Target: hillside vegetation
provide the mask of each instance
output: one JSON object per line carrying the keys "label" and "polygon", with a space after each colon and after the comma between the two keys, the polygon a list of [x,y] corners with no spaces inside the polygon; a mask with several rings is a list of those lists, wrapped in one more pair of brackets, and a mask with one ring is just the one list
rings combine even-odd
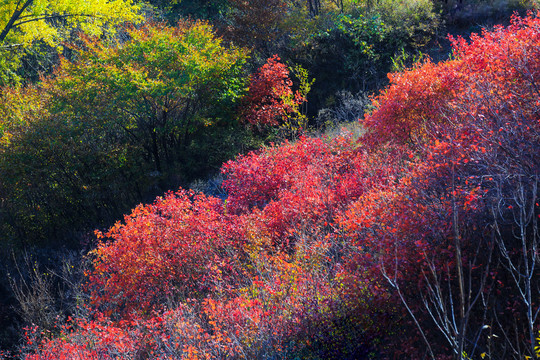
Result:
{"label": "hillside vegetation", "polygon": [[[259,7],[238,1],[190,7],[191,2],[145,5],[151,21],[126,27],[108,41],[87,35],[79,36],[69,55],[61,56],[49,75],[41,74],[38,82],[11,77],[0,97],[0,220],[6,248],[21,250],[30,245],[44,248],[68,240],[73,248],[81,238],[91,239],[82,256],[46,271],[28,260],[29,269],[10,276],[21,322],[27,322],[20,347],[2,356],[29,360],[72,359],[520,359],[540,357],[540,191],[540,11],[512,16],[507,25],[497,25],[466,38],[450,36],[451,56],[438,62],[420,52],[433,46],[441,21],[452,21],[452,4],[423,1],[393,3],[388,1],[287,3],[276,0]],[[201,192],[187,188],[193,179],[218,174],[224,181]],[[180,13],[209,20],[181,20],[170,25],[155,18],[172,19]],[[112,225],[122,212],[130,213]],[[22,257],[13,251],[15,263]]]}

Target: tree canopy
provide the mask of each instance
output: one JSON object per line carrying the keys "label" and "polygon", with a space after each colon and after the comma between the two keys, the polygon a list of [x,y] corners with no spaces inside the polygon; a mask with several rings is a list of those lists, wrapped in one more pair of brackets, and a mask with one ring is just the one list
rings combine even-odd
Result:
{"label": "tree canopy", "polygon": [[97,36],[101,35],[105,32],[116,32],[116,26],[124,22],[137,22],[143,19],[139,14],[139,7],[131,0],[61,0],[57,1],[47,0],[0,0],[0,58],[0,84],[18,78],[16,72],[20,64],[21,57],[27,49],[39,41],[57,50],[61,49],[61,43],[69,39],[72,30],[80,30],[90,35]]}
{"label": "tree canopy", "polygon": [[[78,55],[79,62],[62,61],[54,75],[43,79],[40,85],[7,89],[0,107],[2,144],[0,160],[1,194],[10,230],[4,232],[22,231],[28,240],[31,232],[39,237],[58,235],[70,221],[87,227],[89,218],[96,220],[118,215],[141,199],[150,187],[160,187],[171,178],[182,180],[190,147],[197,146],[208,156],[220,157],[228,146],[220,145],[219,154],[197,138],[220,128],[216,140],[229,133],[235,124],[234,103],[244,93],[247,80],[243,68],[247,55],[243,49],[225,48],[208,23],[200,22],[182,22],[176,27],[152,25],[127,30],[130,40],[111,47],[103,46],[97,39],[87,38]],[[192,165],[192,172],[208,163]]]}

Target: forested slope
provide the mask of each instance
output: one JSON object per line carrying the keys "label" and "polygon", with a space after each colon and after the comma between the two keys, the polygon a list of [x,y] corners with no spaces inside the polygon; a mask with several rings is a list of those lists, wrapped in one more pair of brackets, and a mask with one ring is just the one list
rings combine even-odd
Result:
{"label": "forested slope", "polygon": [[[419,0],[412,5],[401,2],[320,3],[292,4],[276,1],[259,8],[235,1],[190,7],[191,2],[144,5],[146,23],[127,25],[108,40],[81,34],[47,74],[20,80],[28,57],[14,58],[1,95],[0,209],[4,248],[19,251],[32,246],[37,255],[49,246],[86,240],[84,255],[44,271],[30,258],[28,270],[22,269],[20,253],[13,251],[11,283],[21,321],[27,324],[21,346],[8,356],[24,359],[518,359],[538,357],[540,198],[538,191],[540,171],[540,14],[514,15],[507,26],[495,26],[467,39],[450,37],[452,51],[449,59],[436,62],[419,51],[433,46],[440,21],[453,19],[445,4]],[[188,189],[191,180],[214,174],[218,164],[222,185],[204,193]],[[180,13],[206,19],[177,21]],[[113,226],[109,225],[130,207],[134,209]],[[26,43],[21,52],[33,47],[39,38]],[[53,41],[47,51],[58,52]],[[381,75],[393,69],[386,82]],[[339,130],[341,125],[361,131]],[[157,19],[173,19],[172,25]]]}

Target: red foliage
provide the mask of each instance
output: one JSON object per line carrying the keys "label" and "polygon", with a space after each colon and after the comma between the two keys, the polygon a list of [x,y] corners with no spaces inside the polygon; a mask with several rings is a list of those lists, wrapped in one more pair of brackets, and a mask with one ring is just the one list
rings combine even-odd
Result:
{"label": "red foliage", "polygon": [[[25,351],[29,353],[24,357],[27,360],[44,360],[53,359],[66,360],[79,359],[83,360],[92,359],[90,360],[121,358],[127,358],[134,357],[138,350],[133,338],[142,337],[141,331],[130,331],[125,324],[113,324],[101,316],[96,321],[74,320],[69,319],[66,325],[61,328],[61,336],[57,338],[49,340],[39,340],[44,334],[40,334],[37,328],[30,328],[26,329],[26,337],[27,341]],[[39,348],[40,351],[33,354],[32,351]]]}
{"label": "red foliage", "polygon": [[[537,126],[537,120],[539,110],[537,80],[539,72],[539,51],[540,34],[538,30],[538,18],[531,16],[524,18],[514,17],[510,26],[506,28],[499,26],[492,31],[484,31],[482,36],[473,35],[469,44],[463,38],[453,39],[455,59],[437,64],[428,61],[402,73],[390,74],[390,86],[374,99],[375,110],[362,121],[370,133],[365,139],[371,146],[389,141],[423,146],[436,139],[442,141],[456,140],[473,142],[480,138],[493,142],[506,132],[506,126],[518,126],[522,128],[519,139],[534,133],[531,126]],[[532,123],[526,125],[527,117]],[[501,129],[502,134],[496,134]]]}
{"label": "red foliage", "polygon": [[222,170],[227,177],[224,186],[230,195],[227,201],[227,210],[236,213],[247,213],[253,210],[253,216],[260,219],[261,225],[276,242],[283,243],[294,237],[294,232],[301,232],[322,235],[330,231],[335,214],[360,195],[368,184],[377,180],[373,168],[364,161],[364,156],[356,148],[354,139],[347,136],[328,140],[316,139],[303,137],[293,144],[287,142],[278,146],[272,146],[262,151],[249,153],[225,164]]}
{"label": "red foliage", "polygon": [[371,146],[375,146],[391,141],[399,143],[415,143],[424,139],[430,132],[433,126],[443,123],[447,126],[447,122],[444,113],[449,105],[449,100],[454,99],[460,86],[459,76],[455,73],[456,63],[452,61],[439,64],[435,64],[428,59],[423,64],[416,64],[413,68],[400,73],[388,74],[390,85],[378,96],[373,99],[373,105],[377,108],[372,113],[367,115],[362,123],[369,130],[369,134],[363,140]]}
{"label": "red foliage", "polygon": [[[426,63],[403,73],[391,75],[391,85],[375,99],[376,109],[363,120],[370,133],[363,139],[372,151],[391,142],[408,147],[411,152],[410,170],[393,189],[368,193],[350,206],[339,222],[347,237],[367,252],[355,256],[355,262],[363,266],[377,264],[393,284],[397,286],[431,339],[443,334],[454,341],[452,350],[459,352],[458,343],[483,327],[480,314],[497,309],[499,303],[487,304],[485,299],[492,289],[485,279],[496,274],[502,279],[504,271],[494,272],[491,255],[496,241],[517,248],[510,253],[500,245],[503,256],[523,256],[514,263],[523,263],[527,252],[520,254],[518,239],[509,232],[518,225],[523,229],[534,224],[521,222],[513,206],[519,203],[524,214],[524,201],[533,204],[540,167],[540,123],[538,81],[540,62],[540,18],[531,16],[524,19],[514,17],[511,26],[474,36],[469,44],[462,39],[454,40],[456,58],[440,64]],[[467,325],[462,329],[435,331],[432,320],[444,321],[440,316],[450,316],[449,301],[464,306],[467,312],[453,317]],[[520,338],[526,333],[534,340],[534,331],[525,328],[514,333],[509,324],[500,324],[499,331]],[[464,296],[459,298],[460,291],[483,295],[484,307]],[[448,311],[446,315],[436,314],[434,318],[422,315],[430,306]],[[499,233],[490,232],[495,222],[508,227]],[[514,301],[512,307],[524,313],[527,304]],[[509,300],[524,290],[513,289],[506,295]],[[435,294],[432,289],[442,284],[448,289]],[[517,200],[519,193],[533,197],[529,200]],[[523,341],[529,355],[532,341]],[[468,283],[460,279],[466,273]],[[419,293],[429,300],[422,302]]]}
{"label": "red foliage", "polygon": [[[539,163],[539,94],[536,83],[540,73],[540,19],[531,16],[524,19],[514,17],[511,26],[472,36],[470,44],[462,39],[454,40],[455,59],[438,64],[428,61],[402,73],[389,75],[392,84],[373,100],[377,108],[362,121],[370,133],[362,140],[372,149],[379,148],[389,142],[396,143],[409,147],[411,162],[407,176],[401,177],[400,184],[392,194],[371,194],[350,208],[349,215],[356,219],[345,221],[347,228],[368,232],[367,227],[383,224],[399,223],[409,236],[419,239],[437,231],[440,238],[447,238],[452,218],[443,215],[453,212],[451,200],[456,201],[462,218],[478,210],[474,201],[479,201],[490,186],[482,177],[488,174],[535,173]],[[395,241],[405,238],[393,228]],[[381,211],[390,204],[398,207],[391,211]],[[374,206],[380,206],[382,210],[375,210]],[[407,216],[394,217],[394,213]],[[391,214],[382,219],[385,212]],[[374,213],[365,212],[371,208]]]}
{"label": "red foliage", "polygon": [[144,318],[134,318],[129,321],[112,322],[102,315],[91,321],[82,319],[68,320],[67,324],[60,329],[60,337],[48,340],[38,333],[36,328],[28,329],[26,334],[27,340],[24,359],[29,360],[48,360],[52,359],[67,360],[152,359],[162,360],[175,359],[189,360],[226,358],[236,355],[239,351],[238,342],[207,326],[188,306],[180,305],[175,310],[156,313]]}
{"label": "red foliage", "polygon": [[[470,44],[462,39],[454,40],[455,59],[438,64],[427,61],[403,73],[389,75],[392,84],[373,101],[377,107],[363,122],[370,133],[363,139],[371,149],[383,146],[388,142],[406,145],[412,151],[410,169],[393,193],[371,194],[352,205],[342,222],[347,229],[371,234],[369,228],[378,227],[377,234],[368,236],[380,243],[381,237],[391,236],[393,243],[408,243],[405,238],[420,240],[431,238],[427,243],[434,244],[434,236],[439,239],[451,238],[452,214],[457,207],[462,222],[477,211],[484,194],[493,184],[486,180],[489,175],[534,174],[540,162],[538,150],[540,145],[539,126],[539,94],[536,84],[540,71],[540,19],[531,16],[524,19],[514,17],[512,25],[506,28],[496,27],[494,31],[484,31],[483,36],[473,35]],[[446,242],[438,245],[446,247],[450,244]],[[380,228],[381,224],[385,224],[386,230]]]}
{"label": "red foliage", "polygon": [[227,202],[228,210],[237,213],[247,212],[254,207],[263,208],[271,202],[282,198],[284,192],[300,192],[303,186],[311,186],[318,184],[326,189],[326,185],[337,185],[341,187],[337,191],[347,193],[340,195],[344,198],[354,198],[359,192],[358,185],[350,184],[349,189],[343,189],[346,185],[336,180],[359,169],[358,158],[359,153],[355,149],[354,140],[349,137],[344,137],[328,140],[301,137],[296,143],[286,142],[280,145],[273,145],[261,151],[253,152],[239,157],[235,160],[224,164],[222,171],[227,177],[224,186],[229,194]]}
{"label": "red foliage", "polygon": [[243,118],[252,125],[278,125],[294,111],[294,105],[302,104],[306,99],[297,91],[293,93],[292,86],[292,82],[289,76],[289,71],[286,65],[280,62],[280,58],[276,55],[267,60],[267,61],[251,79],[249,88],[249,92],[244,102],[242,113]]}
{"label": "red foliage", "polygon": [[180,191],[157,199],[155,204],[137,207],[131,215],[125,217],[125,224],[118,223],[105,234],[97,233],[100,238],[104,237],[113,241],[102,241],[94,252],[94,270],[89,277],[89,283],[93,304],[110,314],[120,312],[126,316],[135,311],[146,311],[153,305],[164,301],[170,296],[197,297],[238,276],[236,265],[241,255],[242,239],[241,229],[235,217],[225,214],[222,202],[218,199],[185,191]]}

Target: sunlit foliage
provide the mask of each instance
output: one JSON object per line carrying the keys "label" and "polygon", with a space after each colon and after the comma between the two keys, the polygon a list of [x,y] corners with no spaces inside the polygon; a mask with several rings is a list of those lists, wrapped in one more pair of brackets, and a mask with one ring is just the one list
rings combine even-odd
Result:
{"label": "sunlit foliage", "polygon": [[138,22],[143,19],[139,14],[139,7],[131,0],[98,0],[84,1],[62,0],[58,1],[44,0],[26,0],[22,1],[8,0],[1,0],[0,8],[0,85],[21,79],[17,71],[20,64],[20,59],[26,49],[40,41],[45,44],[60,51],[63,42],[69,39],[70,33],[74,30],[80,30],[91,36],[99,36],[107,32],[115,33],[119,24],[126,22]]}

